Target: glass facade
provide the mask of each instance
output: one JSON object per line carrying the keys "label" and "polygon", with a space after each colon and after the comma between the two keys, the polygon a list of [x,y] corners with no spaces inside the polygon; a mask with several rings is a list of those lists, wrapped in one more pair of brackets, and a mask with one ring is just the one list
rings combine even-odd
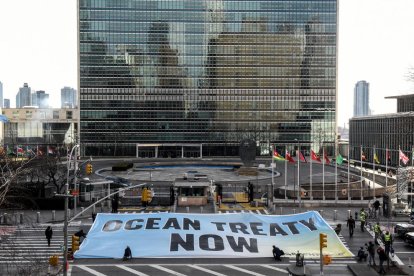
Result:
{"label": "glass facade", "polygon": [[258,154],[267,155],[271,144],[294,142],[295,138],[305,144],[334,143],[336,127],[337,0],[113,0],[79,0],[80,108],[80,135],[85,155],[136,155],[136,143],[202,143],[203,156],[219,156],[238,155],[239,142],[247,137],[257,142]]}

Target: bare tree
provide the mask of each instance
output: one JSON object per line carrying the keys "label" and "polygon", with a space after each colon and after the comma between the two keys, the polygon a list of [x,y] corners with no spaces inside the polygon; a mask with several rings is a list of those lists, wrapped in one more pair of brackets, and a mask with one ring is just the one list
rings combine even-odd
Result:
{"label": "bare tree", "polygon": [[0,150],[0,207],[7,203],[8,199],[8,195],[15,189],[21,188],[20,184],[23,176],[24,177],[29,173],[31,169],[30,164],[36,157],[22,158],[9,156],[5,150],[2,147]]}

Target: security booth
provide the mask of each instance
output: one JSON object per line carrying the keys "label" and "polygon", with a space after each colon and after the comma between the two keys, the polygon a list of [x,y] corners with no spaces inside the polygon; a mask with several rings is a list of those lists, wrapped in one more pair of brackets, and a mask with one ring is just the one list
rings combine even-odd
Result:
{"label": "security booth", "polygon": [[210,180],[206,178],[202,178],[190,180],[182,178],[177,178],[174,182],[174,188],[177,193],[177,202],[178,206],[202,206],[207,205],[210,186]]}

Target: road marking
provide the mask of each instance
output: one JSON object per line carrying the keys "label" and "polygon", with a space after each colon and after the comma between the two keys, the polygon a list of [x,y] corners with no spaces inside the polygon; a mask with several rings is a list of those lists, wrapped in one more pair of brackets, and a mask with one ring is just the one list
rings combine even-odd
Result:
{"label": "road marking", "polygon": [[148,276],[147,274],[143,273],[128,267],[123,265],[117,265],[115,266],[121,269],[125,270],[135,275],[144,276]]}
{"label": "road marking", "polygon": [[274,270],[285,273],[288,273],[286,270],[279,268],[269,265],[262,265],[262,267],[263,267]]}
{"label": "road marking", "polygon": [[395,254],[414,254],[414,252],[395,252]]}
{"label": "road marking", "polygon": [[94,275],[99,276],[108,276],[106,275],[101,273],[88,267],[84,265],[77,265],[77,267],[86,271]]}
{"label": "road marking", "polygon": [[256,210],[256,213],[260,215],[262,213],[258,210]]}
{"label": "road marking", "polygon": [[261,274],[245,269],[232,265],[223,265],[226,267],[236,270],[243,272],[247,274],[253,275],[256,276],[266,276],[262,274]]}
{"label": "road marking", "polygon": [[185,276],[187,275],[183,274],[180,273],[169,269],[161,266],[159,265],[150,265],[150,266],[160,270],[164,271],[173,275],[181,276]]}
{"label": "road marking", "polygon": [[267,214],[268,216],[269,212],[265,209],[264,210],[265,214]]}
{"label": "road marking", "polygon": [[195,265],[188,265],[189,267],[200,270],[201,271],[214,275],[219,276],[226,276],[226,275],[203,267]]}

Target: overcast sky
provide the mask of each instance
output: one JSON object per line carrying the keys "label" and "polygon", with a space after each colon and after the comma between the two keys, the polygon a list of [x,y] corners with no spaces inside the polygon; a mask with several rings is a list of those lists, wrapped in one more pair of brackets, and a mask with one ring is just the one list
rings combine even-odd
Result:
{"label": "overcast sky", "polygon": [[[353,107],[353,89],[356,82],[363,79],[370,83],[370,106],[374,114],[396,112],[396,100],[385,100],[384,96],[414,93],[414,83],[407,81],[406,75],[410,67],[414,67],[414,0],[340,0],[339,9],[338,112],[338,125],[343,126],[352,115]],[[50,94],[51,106],[60,107],[60,89],[64,86],[77,87],[76,0],[16,0],[10,1],[0,0],[0,81],[4,83],[4,98],[10,98],[13,106],[15,106],[15,97],[19,89],[26,81],[33,90],[44,90]]]}

